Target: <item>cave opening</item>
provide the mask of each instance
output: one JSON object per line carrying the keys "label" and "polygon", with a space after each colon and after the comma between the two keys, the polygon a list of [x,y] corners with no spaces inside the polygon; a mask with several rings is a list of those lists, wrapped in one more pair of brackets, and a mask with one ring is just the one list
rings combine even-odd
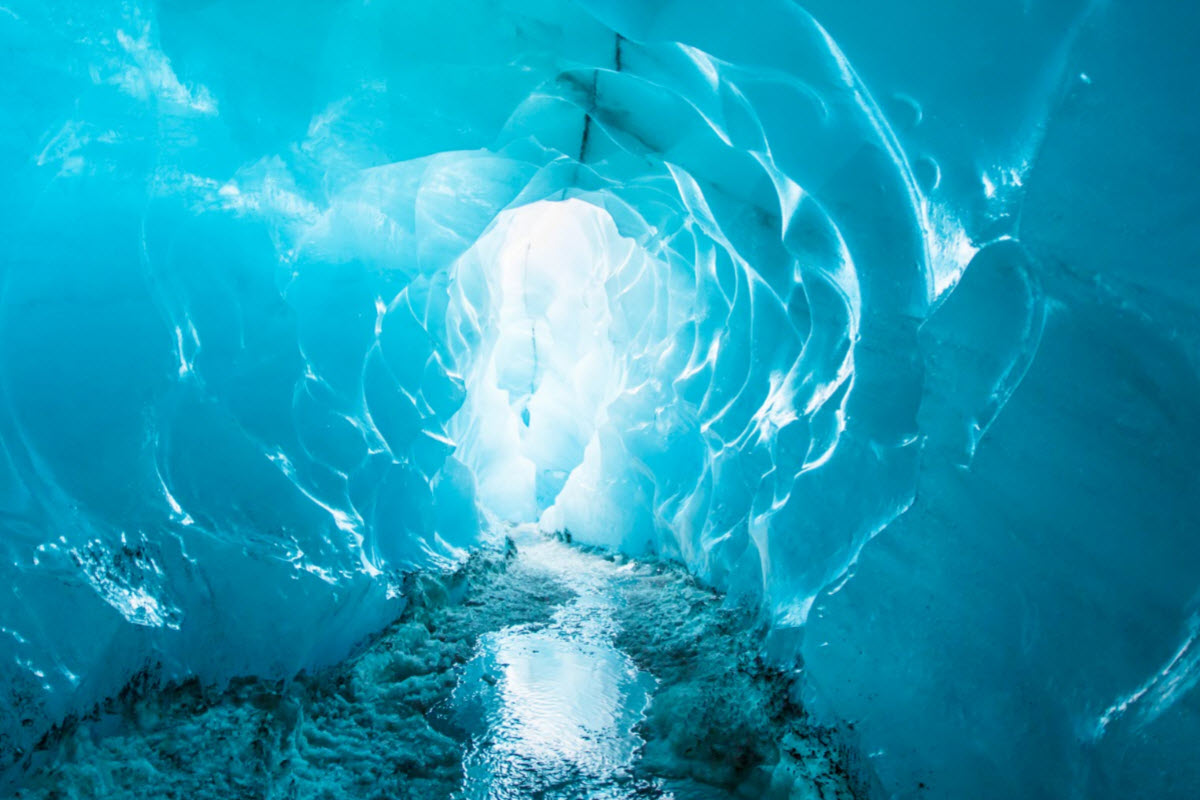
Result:
{"label": "cave opening", "polygon": [[599,462],[609,406],[650,376],[638,366],[666,350],[672,334],[688,313],[686,284],[669,280],[668,267],[618,231],[609,213],[580,199],[540,201],[501,214],[485,234],[456,262],[451,275],[456,287],[446,321],[465,379],[466,401],[448,426],[461,458],[474,472],[480,506],[498,521],[512,524],[541,522],[547,530],[561,529],[565,506],[587,504],[594,517],[597,506],[586,499],[605,495],[588,482],[602,479]]}

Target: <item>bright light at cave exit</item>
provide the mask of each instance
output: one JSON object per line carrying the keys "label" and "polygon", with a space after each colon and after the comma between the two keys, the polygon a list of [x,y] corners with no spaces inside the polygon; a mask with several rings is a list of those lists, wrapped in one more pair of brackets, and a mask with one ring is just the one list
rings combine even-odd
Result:
{"label": "bright light at cave exit", "polygon": [[596,433],[610,401],[620,393],[624,379],[624,355],[614,347],[607,280],[635,260],[641,270],[650,259],[632,240],[621,237],[608,213],[588,203],[569,199],[562,202],[538,202],[505,213],[458,263],[455,278],[463,285],[477,289],[463,288],[464,305],[472,306],[483,337],[467,377],[468,401],[452,423],[452,434],[460,444],[460,457],[476,472],[480,505],[501,520],[516,523],[536,522],[552,506],[579,465],[599,457]]}

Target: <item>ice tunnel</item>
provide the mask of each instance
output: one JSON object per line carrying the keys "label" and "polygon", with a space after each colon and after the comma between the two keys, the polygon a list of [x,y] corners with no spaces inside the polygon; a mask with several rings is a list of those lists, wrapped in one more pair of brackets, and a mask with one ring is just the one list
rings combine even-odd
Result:
{"label": "ice tunnel", "polygon": [[[416,575],[451,572],[516,530],[570,539],[554,556],[579,597],[546,628],[584,642],[605,667],[587,673],[528,628],[509,641],[481,634],[462,677],[479,673],[475,704],[511,690],[537,710],[536,675],[638,701],[633,711],[604,710],[611,730],[642,730],[647,743],[601,749],[584,724],[568,728],[589,763],[658,756],[650,732],[668,704],[647,681],[680,670],[652,648],[588,638],[644,621],[686,630],[695,614],[651,592],[628,602],[586,601],[598,579],[677,587],[639,564],[679,565],[755,638],[752,657],[796,681],[787,714],[836,730],[859,772],[854,796],[889,798],[1195,798],[1200,790],[1200,238],[1200,124],[1195,43],[1200,11],[1178,4],[1108,0],[910,0],[333,0],[284,4],[251,0],[0,0],[0,690],[0,795],[122,797],[93,769],[82,794],[21,794],[61,743],[80,764],[117,723],[98,711],[155,688],[290,679],[337,665],[430,594]],[[522,790],[506,768],[470,751],[459,797],[832,797],[773,772],[769,792],[696,764],[688,773],[731,794],[692,794],[667,784]],[[743,673],[740,651],[703,638],[685,672]],[[715,699],[678,690],[674,715],[695,721]],[[447,797],[426,786],[402,797]]]}

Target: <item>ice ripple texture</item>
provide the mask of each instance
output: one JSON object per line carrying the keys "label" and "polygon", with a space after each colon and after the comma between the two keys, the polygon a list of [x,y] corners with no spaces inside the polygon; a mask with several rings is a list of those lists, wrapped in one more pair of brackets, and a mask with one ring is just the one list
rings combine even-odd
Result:
{"label": "ice ripple texture", "polygon": [[[1198,513],[1197,119],[1192,9],[1083,0],[978,3],[682,2],[463,0],[456,3],[8,2],[0,8],[0,170],[0,688],[0,758],[18,766],[47,727],[144,673],[159,678],[283,674],[335,660],[397,612],[403,570],[455,561],[497,517],[569,528],[581,541],[677,557],[704,579],[763,605],[777,658],[803,657],[813,708],[853,722],[887,795],[942,797],[1195,797],[1200,781],[1197,681]],[[538,245],[557,234],[573,244],[571,259]]]}

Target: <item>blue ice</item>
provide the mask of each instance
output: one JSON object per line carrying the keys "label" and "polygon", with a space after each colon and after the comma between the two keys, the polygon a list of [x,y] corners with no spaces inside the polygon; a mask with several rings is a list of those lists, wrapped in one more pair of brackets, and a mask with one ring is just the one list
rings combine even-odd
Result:
{"label": "blue ice", "polygon": [[[1200,632],[1200,318],[1196,48],[1197,10],[1168,4],[1065,0],[970,3],[803,0],[488,0],[265,3],[261,0],[4,0],[0,8],[0,739],[5,781],[20,781],[50,730],[132,685],[290,676],[340,662],[405,609],[411,574],[450,569],[513,526],[571,534],[574,543],[678,563],[763,621],[763,658],[800,675],[807,714],[852,729],[880,797],[1191,797],[1200,795]],[[519,627],[484,638],[470,670],[479,673],[480,742],[502,729],[509,743],[601,725],[580,758],[619,773],[639,749],[637,721],[654,690],[600,632],[580,631],[550,643]],[[571,697],[584,650],[604,698],[577,719]],[[478,746],[469,780],[502,782],[498,750]],[[603,625],[604,610],[566,605],[556,626]],[[523,669],[546,677],[507,717]]]}

